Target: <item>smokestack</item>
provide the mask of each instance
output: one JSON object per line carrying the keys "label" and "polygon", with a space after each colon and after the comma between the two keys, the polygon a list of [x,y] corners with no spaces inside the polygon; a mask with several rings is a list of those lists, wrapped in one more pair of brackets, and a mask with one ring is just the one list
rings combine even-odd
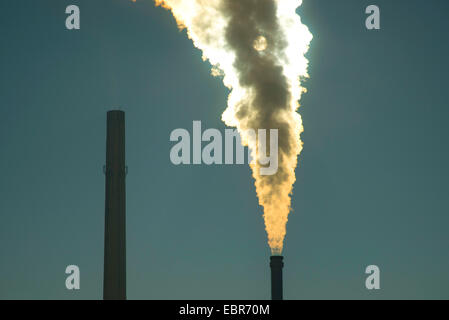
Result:
{"label": "smokestack", "polygon": [[104,168],[104,172],[106,176],[105,209],[105,232],[103,296],[104,300],[126,300],[126,294],[126,201],[125,178],[126,174],[125,157],[125,114],[121,111],[108,111],[107,117],[106,164]]}
{"label": "smokestack", "polygon": [[272,300],[283,300],[283,279],[282,270],[284,265],[283,260],[283,256],[271,256],[270,260],[271,274],[271,288]]}

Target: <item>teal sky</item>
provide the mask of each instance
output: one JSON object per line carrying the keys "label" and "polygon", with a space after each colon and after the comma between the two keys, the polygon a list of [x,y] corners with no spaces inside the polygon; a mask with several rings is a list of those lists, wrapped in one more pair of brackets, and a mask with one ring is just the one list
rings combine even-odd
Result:
{"label": "teal sky", "polygon": [[[210,77],[210,68],[167,12],[147,0],[130,1],[122,0],[17,0],[0,2],[0,168],[0,299],[98,299],[102,298],[104,215],[104,179],[106,112],[119,107],[126,112],[127,140],[127,262],[128,298],[133,299],[269,299],[269,248],[251,174],[248,166],[173,166],[170,161],[170,132],[177,128],[191,129],[193,120],[201,120],[205,128],[226,129],[220,118],[226,106],[227,93],[220,79]],[[310,79],[304,84],[308,90],[302,101],[305,146],[300,159],[285,243],[284,287],[286,299],[419,299],[449,299],[449,125],[448,56],[449,2],[442,0],[421,1],[305,0],[299,14],[314,36],[308,56]],[[81,290],[75,292],[65,289],[65,267],[74,263],[81,269]],[[381,31],[365,30],[365,7],[376,3],[381,9]],[[81,9],[81,31],[65,30],[65,8],[74,3]],[[381,268],[381,291],[365,290],[365,267],[374,264]]]}

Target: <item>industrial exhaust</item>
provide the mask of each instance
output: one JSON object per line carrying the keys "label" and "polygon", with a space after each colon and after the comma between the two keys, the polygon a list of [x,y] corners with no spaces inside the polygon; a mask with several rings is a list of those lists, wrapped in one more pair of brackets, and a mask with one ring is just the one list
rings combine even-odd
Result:
{"label": "industrial exhaust", "polygon": [[283,260],[283,256],[271,256],[270,260],[271,276],[271,288],[272,300],[283,300],[283,267],[284,265]]}
{"label": "industrial exhaust", "polygon": [[[302,0],[268,0],[260,1],[218,0],[214,1],[194,0],[155,0],[156,5],[171,11],[180,30],[187,29],[185,33],[192,41],[195,47],[202,51],[202,59],[210,63],[212,67],[211,74],[221,78],[229,93],[227,107],[221,118],[227,126],[236,128],[240,134],[243,147],[248,147],[252,154],[251,168],[259,204],[263,209],[263,216],[272,257],[271,262],[273,299],[282,299],[282,255],[288,217],[292,209],[291,200],[293,186],[297,179],[295,172],[303,146],[301,135],[304,130],[303,122],[299,110],[301,97],[307,91],[303,84],[308,75],[308,61],[305,56],[313,37],[306,25],[303,24],[296,10],[302,5]],[[271,130],[278,133],[278,145],[273,149],[277,151],[277,171],[271,174],[264,170],[266,162],[265,156],[273,154]],[[260,142],[268,137],[255,138],[250,134],[251,130],[258,132],[262,130],[270,130],[270,150]]]}
{"label": "industrial exhaust", "polygon": [[106,177],[105,194],[105,232],[104,255],[104,271],[103,294],[104,300],[126,300],[126,197],[125,180],[126,176],[125,153],[125,113],[122,111],[108,111],[107,117],[106,164],[104,168],[104,172]]}

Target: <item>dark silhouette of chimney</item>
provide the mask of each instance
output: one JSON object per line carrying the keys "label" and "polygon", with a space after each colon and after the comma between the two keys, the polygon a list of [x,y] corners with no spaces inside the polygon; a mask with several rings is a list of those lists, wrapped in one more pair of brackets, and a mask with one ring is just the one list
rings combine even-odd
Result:
{"label": "dark silhouette of chimney", "polygon": [[283,300],[283,277],[282,270],[284,265],[282,256],[271,256],[270,260],[271,274],[271,288],[272,300]]}
{"label": "dark silhouette of chimney", "polygon": [[104,259],[104,272],[103,295],[104,300],[126,300],[126,197],[125,180],[126,176],[125,153],[125,114],[121,111],[108,111],[107,117],[106,164],[104,168],[104,172],[106,177],[105,206],[105,236]]}

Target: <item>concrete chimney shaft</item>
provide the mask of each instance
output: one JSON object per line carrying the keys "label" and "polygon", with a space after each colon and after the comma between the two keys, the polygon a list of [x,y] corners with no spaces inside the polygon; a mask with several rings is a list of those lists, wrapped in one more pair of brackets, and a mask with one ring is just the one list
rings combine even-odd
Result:
{"label": "concrete chimney shaft", "polygon": [[283,273],[282,275],[284,265],[282,256],[271,256],[270,260],[271,274],[271,288],[272,300],[283,300]]}
{"label": "concrete chimney shaft", "polygon": [[107,114],[107,127],[106,164],[104,170],[106,176],[105,209],[105,243],[104,250],[104,272],[103,295],[104,300],[126,300],[126,197],[125,180],[126,176],[125,153],[125,114],[121,111],[109,111]]}

